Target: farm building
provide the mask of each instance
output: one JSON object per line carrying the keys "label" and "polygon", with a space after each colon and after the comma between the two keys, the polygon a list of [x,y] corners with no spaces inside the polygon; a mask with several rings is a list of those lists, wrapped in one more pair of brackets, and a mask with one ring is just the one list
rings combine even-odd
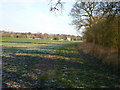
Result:
{"label": "farm building", "polygon": [[70,37],[67,37],[68,42],[69,41],[70,41],[74,40]]}

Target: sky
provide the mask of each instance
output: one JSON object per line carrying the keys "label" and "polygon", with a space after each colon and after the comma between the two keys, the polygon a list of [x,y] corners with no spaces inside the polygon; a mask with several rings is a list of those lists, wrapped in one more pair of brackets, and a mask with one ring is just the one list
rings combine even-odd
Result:
{"label": "sky", "polygon": [[74,27],[75,26],[70,25],[72,21],[72,18],[69,16],[68,16],[71,9],[74,3],[73,0],[63,0],[67,3],[64,4],[64,8],[60,16],[60,12],[55,14],[55,12],[50,12],[50,5],[48,5],[50,0],[0,0],[0,30],[10,31],[17,32],[24,32],[41,33],[58,34],[65,34],[74,35],[78,35]]}

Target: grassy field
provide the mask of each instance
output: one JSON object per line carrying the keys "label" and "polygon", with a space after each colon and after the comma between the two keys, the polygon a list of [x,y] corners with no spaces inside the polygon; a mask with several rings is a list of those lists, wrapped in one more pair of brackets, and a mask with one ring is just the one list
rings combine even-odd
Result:
{"label": "grassy field", "polygon": [[89,55],[85,55],[83,52],[78,49],[78,46],[80,42],[64,41],[50,40],[27,39],[19,38],[9,38],[5,37],[7,38],[2,38],[2,51],[3,79],[3,88],[7,87],[18,88],[69,88],[104,88],[119,87],[120,83],[119,79],[120,79],[118,76],[114,75],[97,60]]}

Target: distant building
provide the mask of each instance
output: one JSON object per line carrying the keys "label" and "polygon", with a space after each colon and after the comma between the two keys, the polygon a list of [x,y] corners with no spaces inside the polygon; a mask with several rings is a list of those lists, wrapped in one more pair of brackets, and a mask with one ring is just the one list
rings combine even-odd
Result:
{"label": "distant building", "polygon": [[60,39],[62,41],[66,39]]}
{"label": "distant building", "polygon": [[49,39],[52,40],[54,40],[54,38]]}
{"label": "distant building", "polygon": [[56,36],[55,38],[51,38],[50,40],[59,40]]}
{"label": "distant building", "polygon": [[77,41],[82,40],[82,37],[78,36],[76,38]]}
{"label": "distant building", "polygon": [[37,39],[43,39],[39,37],[36,37],[38,38],[34,38]]}
{"label": "distant building", "polygon": [[69,41],[72,41],[72,38],[71,37],[67,37],[68,42]]}

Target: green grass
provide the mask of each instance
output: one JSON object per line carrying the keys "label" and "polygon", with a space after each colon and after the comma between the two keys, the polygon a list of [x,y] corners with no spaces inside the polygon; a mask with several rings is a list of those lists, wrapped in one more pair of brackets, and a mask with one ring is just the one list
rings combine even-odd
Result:
{"label": "green grass", "polygon": [[56,40],[51,40],[39,39],[35,39],[21,38],[16,38],[8,37],[10,38],[6,37],[2,37],[2,41],[6,41],[15,42],[22,42],[26,43],[24,42],[30,43],[28,42],[35,43],[41,43],[39,42],[45,43],[49,43],[62,42],[70,42],[66,40],[62,41]]}
{"label": "green grass", "polygon": [[115,87],[119,86],[120,83],[118,78],[114,75],[112,75],[110,71],[102,65],[100,65],[102,64],[95,59],[97,58],[92,57],[81,52],[78,48],[78,43],[80,42],[61,41],[51,40],[37,40],[33,39],[15,38],[7,38],[7,37],[2,39],[3,43],[3,71],[3,86],[8,86],[16,88],[20,87],[24,87],[34,88],[38,87],[47,88],[96,88],[109,87],[107,88]]}
{"label": "green grass", "polygon": [[72,42],[76,42],[74,41],[69,41],[63,40],[65,41],[55,40],[49,40],[39,39],[35,39],[21,38],[16,38],[6,37],[2,37],[1,41],[2,39],[2,45],[6,47],[12,47],[10,46],[19,47],[29,47],[33,46],[46,45],[53,43],[60,43],[69,42],[67,43]]}

